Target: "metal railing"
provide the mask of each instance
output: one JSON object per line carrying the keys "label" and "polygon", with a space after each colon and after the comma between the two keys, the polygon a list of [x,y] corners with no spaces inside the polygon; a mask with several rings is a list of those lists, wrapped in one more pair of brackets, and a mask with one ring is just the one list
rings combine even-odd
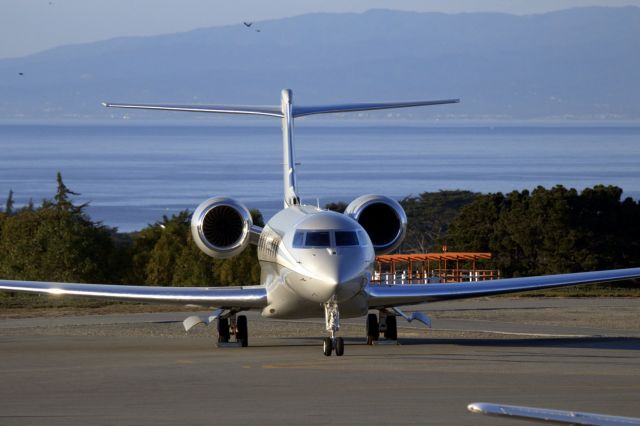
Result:
{"label": "metal railing", "polygon": [[488,280],[500,279],[500,271],[494,270],[464,269],[433,269],[428,273],[415,272],[410,274],[407,270],[392,272],[381,272],[375,271],[372,278],[372,284],[387,285],[402,285],[419,284],[442,283],[471,282],[476,282]]}

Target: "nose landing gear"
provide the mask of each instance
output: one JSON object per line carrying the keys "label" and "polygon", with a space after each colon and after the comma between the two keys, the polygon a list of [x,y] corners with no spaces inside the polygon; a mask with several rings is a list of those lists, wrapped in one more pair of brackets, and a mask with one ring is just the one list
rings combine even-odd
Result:
{"label": "nose landing gear", "polygon": [[328,301],[324,303],[326,330],[331,333],[331,337],[325,337],[323,343],[323,352],[325,356],[331,356],[334,349],[336,356],[342,356],[344,353],[344,341],[342,337],[336,337],[336,333],[340,327],[340,322],[338,306],[335,296]]}

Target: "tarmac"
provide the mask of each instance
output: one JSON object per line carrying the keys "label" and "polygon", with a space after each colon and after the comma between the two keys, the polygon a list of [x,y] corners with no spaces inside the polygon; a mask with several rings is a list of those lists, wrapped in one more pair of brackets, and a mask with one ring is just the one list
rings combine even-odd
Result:
{"label": "tarmac", "polygon": [[198,326],[186,334],[180,321],[193,313],[176,312],[0,319],[0,425],[193,425],[354,424],[525,425],[530,423],[492,418],[466,412],[470,402],[492,402],[640,417],[640,298],[489,298],[476,300],[437,303],[415,307],[433,318],[433,330],[398,319],[399,345],[365,345],[363,319],[342,321],[341,333],[346,342],[344,357],[322,355],[323,320],[273,321],[249,313],[249,348],[216,347],[214,327]]}

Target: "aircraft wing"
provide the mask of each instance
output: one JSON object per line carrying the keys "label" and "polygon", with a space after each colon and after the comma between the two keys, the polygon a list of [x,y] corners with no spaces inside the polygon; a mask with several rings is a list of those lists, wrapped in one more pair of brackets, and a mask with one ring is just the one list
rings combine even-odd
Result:
{"label": "aircraft wing", "polygon": [[370,285],[366,290],[369,295],[369,308],[380,308],[423,303],[429,302],[478,297],[535,290],[546,289],[584,284],[592,284],[640,278],[640,268],[623,269],[530,277],[459,283],[435,284],[377,285]]}
{"label": "aircraft wing", "polygon": [[595,413],[559,410],[489,403],[472,403],[467,407],[470,412],[502,417],[513,419],[519,419],[551,424],[591,425],[608,426],[636,425],[640,424],[640,418],[626,417],[607,415]]}
{"label": "aircraft wing", "polygon": [[229,308],[260,309],[267,306],[267,295],[266,288],[262,286],[224,287],[171,287],[89,284],[26,281],[0,280],[0,290],[55,295],[71,295],[111,299],[109,300],[167,303],[202,305],[208,307]]}

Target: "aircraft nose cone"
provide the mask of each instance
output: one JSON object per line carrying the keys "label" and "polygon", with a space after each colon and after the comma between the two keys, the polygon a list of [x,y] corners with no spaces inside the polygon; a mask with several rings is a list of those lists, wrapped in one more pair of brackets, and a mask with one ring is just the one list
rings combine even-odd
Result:
{"label": "aircraft nose cone", "polygon": [[322,271],[322,279],[327,285],[336,286],[341,282],[342,274],[340,269],[337,264],[325,265]]}
{"label": "aircraft nose cone", "polygon": [[353,274],[348,271],[342,270],[338,270],[332,273],[327,274],[326,283],[333,286],[337,287],[341,285],[349,282],[353,280],[354,278]]}
{"label": "aircraft nose cone", "polygon": [[354,264],[353,260],[349,258],[335,258],[334,262],[327,263],[323,266],[321,274],[323,281],[330,285],[337,286],[348,282],[361,275],[361,268],[359,264]]}
{"label": "aircraft nose cone", "polygon": [[350,262],[346,262],[338,262],[330,271],[326,271],[326,280],[327,284],[333,287],[333,292],[337,297],[339,302],[351,298],[360,291],[363,284],[363,269],[361,265]]}

